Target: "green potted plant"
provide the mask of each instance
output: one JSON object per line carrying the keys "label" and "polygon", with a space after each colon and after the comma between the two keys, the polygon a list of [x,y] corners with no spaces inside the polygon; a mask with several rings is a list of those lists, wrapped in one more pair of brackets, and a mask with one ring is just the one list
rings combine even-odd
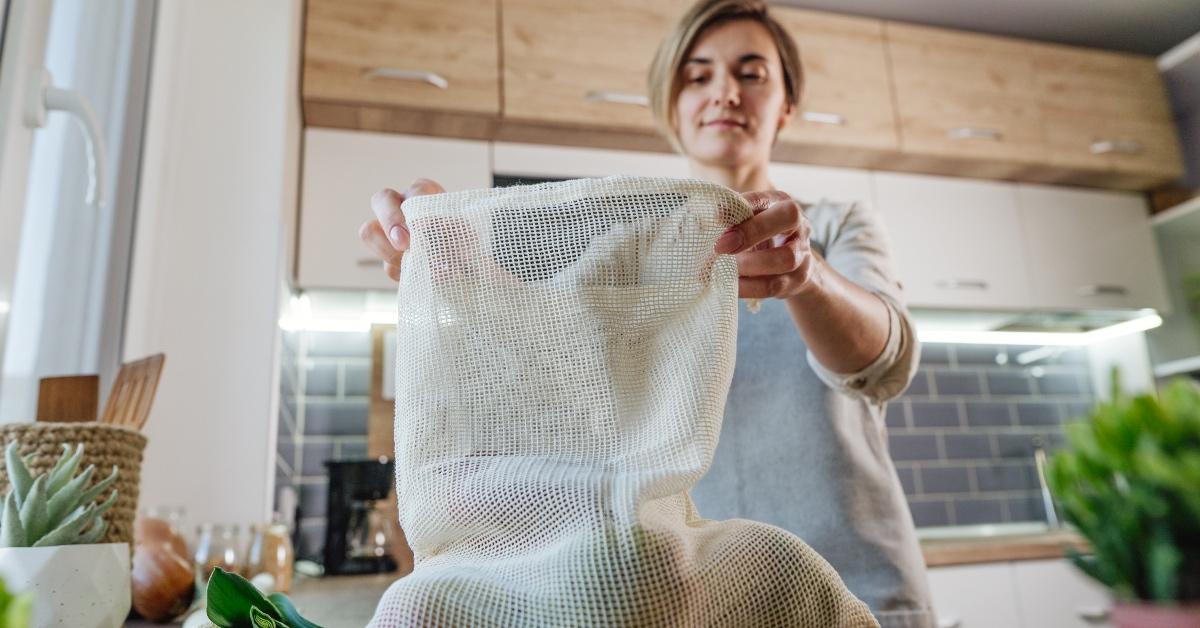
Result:
{"label": "green potted plant", "polygon": [[14,590],[33,593],[31,624],[35,626],[63,625],[83,628],[121,625],[130,609],[130,551],[127,543],[99,543],[108,529],[103,515],[117,501],[116,489],[100,503],[95,502],[117,479],[117,470],[98,482],[93,482],[95,468],[91,465],[76,475],[84,447],[64,445],[63,452],[50,471],[33,478],[29,470],[29,461],[18,454],[17,444],[13,442],[6,448],[5,457],[10,489],[4,496],[0,516],[0,574]]}
{"label": "green potted plant", "polygon": [[1068,446],[1052,457],[1047,468],[1047,480],[1066,518],[1090,542],[1091,554],[1072,553],[1071,558],[1078,568],[1110,589],[1116,601],[1112,615],[1118,627],[1200,626],[1200,387],[1188,380],[1175,380],[1156,396],[1148,394],[1129,398],[1120,393],[1118,378],[1114,372],[1111,401],[1097,405],[1085,420],[1067,426]]}

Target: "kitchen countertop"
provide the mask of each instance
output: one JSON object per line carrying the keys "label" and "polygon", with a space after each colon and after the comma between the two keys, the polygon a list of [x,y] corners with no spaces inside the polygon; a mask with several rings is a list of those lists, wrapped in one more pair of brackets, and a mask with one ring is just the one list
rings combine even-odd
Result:
{"label": "kitchen countertop", "polygon": [[[338,576],[314,578],[298,578],[289,596],[304,617],[325,628],[361,628],[368,624],[383,593],[398,577],[394,574],[359,576]],[[126,628],[146,628],[181,625],[182,617],[179,622],[168,624],[156,624],[141,620],[130,620],[125,624]]]}
{"label": "kitchen countertop", "polygon": [[[1018,533],[1002,528],[978,534],[938,535],[920,540],[927,567],[934,567],[1025,560],[1063,558],[1067,546],[1082,552],[1088,551],[1088,544],[1079,534],[1071,530],[1060,529]],[[398,578],[394,573],[362,576],[338,576],[314,578],[298,578],[290,596],[305,617],[326,628],[358,628],[368,623],[382,594]],[[126,628],[147,628],[164,625],[131,619]]]}
{"label": "kitchen countertop", "polygon": [[992,536],[933,538],[921,540],[921,546],[927,566],[932,567],[1010,561],[1061,558],[1066,556],[1065,548],[1070,547],[1081,552],[1089,552],[1089,547],[1084,539],[1075,531],[1058,529],[1026,534],[1003,534]]}

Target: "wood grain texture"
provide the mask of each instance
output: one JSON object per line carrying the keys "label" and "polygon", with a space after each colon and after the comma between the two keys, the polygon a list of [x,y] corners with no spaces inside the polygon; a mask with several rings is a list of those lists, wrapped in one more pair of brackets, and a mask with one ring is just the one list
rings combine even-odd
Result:
{"label": "wood grain texture", "polygon": [[[902,151],[948,158],[987,159],[1020,163],[1039,163],[1043,146],[1032,59],[1025,41],[888,22],[885,31],[899,122]],[[995,138],[951,138],[952,131],[959,128],[991,129],[999,135]]]}
{"label": "wood grain texture", "polygon": [[[372,458],[386,457],[390,459],[394,457],[394,400],[385,398],[383,387],[383,369],[393,367],[384,363],[384,343],[388,333],[394,329],[395,325],[372,325],[371,330],[372,357],[369,390],[368,441],[367,446],[368,456]],[[397,495],[394,488],[388,495],[386,507],[391,534],[391,555],[397,564],[397,574],[401,576],[411,573],[414,565],[414,555],[406,540],[405,534],[399,523]]]}
{"label": "wood grain texture", "polygon": [[[846,147],[883,151],[895,150],[899,146],[884,46],[882,21],[785,7],[772,7],[772,14],[796,40],[800,53],[804,82],[801,106],[790,123],[780,134],[779,143],[832,148]],[[804,112],[840,115],[845,122],[840,125],[827,124],[803,119]]]}
{"label": "wood grain texture", "polygon": [[1062,558],[1066,555],[1066,548],[1070,547],[1082,553],[1090,552],[1090,547],[1084,539],[1077,534],[1065,531],[1025,536],[929,541],[923,541],[921,545],[927,567],[1010,561]]}
{"label": "wood grain texture", "polygon": [[38,400],[35,420],[45,422],[88,422],[96,420],[99,404],[99,375],[80,375],[42,378],[39,382]]}
{"label": "wood grain texture", "polygon": [[634,104],[588,101],[587,94],[598,91],[645,96],[647,76],[655,51],[671,25],[690,3],[685,0],[644,1],[640,0],[612,0],[605,2],[586,0],[501,0],[503,20],[504,117],[508,119],[652,131],[654,124],[648,107]]}
{"label": "wood grain texture", "polygon": [[[304,98],[421,109],[496,114],[500,112],[497,0],[457,0],[448,3],[437,0],[307,0],[306,7],[302,91]],[[445,90],[419,81],[369,77],[368,72],[376,68],[434,72],[449,82]]]}
{"label": "wood grain texture", "polygon": [[150,412],[165,361],[165,355],[160,353],[138,360],[122,364],[105,405],[100,422],[126,426],[136,429],[142,428]]}

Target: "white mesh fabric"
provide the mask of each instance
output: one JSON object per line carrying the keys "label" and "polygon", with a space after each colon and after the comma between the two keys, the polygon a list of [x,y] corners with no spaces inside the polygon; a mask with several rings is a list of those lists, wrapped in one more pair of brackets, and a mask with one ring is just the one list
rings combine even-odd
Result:
{"label": "white mesh fabric", "polygon": [[699,181],[617,177],[416,197],[403,205],[412,237],[399,288],[396,385],[396,472],[401,524],[415,553],[416,568],[385,592],[372,626],[876,626],[865,604],[851,595],[831,566],[797,537],[777,527],[745,520],[711,521],[698,517],[687,492],[711,464],[734,363],[737,316],[736,259],[712,253],[717,236],[752,213],[746,201],[728,189]]}

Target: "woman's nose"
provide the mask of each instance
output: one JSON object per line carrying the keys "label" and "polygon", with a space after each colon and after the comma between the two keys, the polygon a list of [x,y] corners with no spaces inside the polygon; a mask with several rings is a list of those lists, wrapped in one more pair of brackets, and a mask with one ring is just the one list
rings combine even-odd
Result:
{"label": "woman's nose", "polygon": [[732,108],[737,107],[740,103],[740,91],[737,81],[730,78],[725,78],[724,80],[712,81],[711,85],[713,89],[712,98],[713,105],[728,108]]}

